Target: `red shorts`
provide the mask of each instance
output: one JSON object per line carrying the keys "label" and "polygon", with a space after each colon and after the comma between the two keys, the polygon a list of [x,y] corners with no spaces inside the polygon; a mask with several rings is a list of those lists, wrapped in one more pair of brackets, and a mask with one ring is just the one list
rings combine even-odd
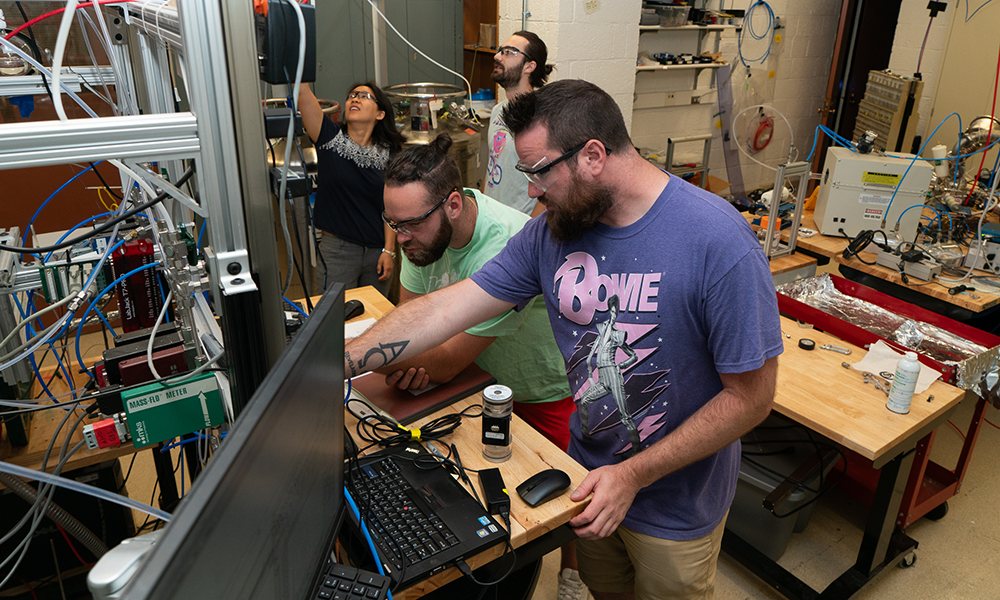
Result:
{"label": "red shorts", "polygon": [[565,452],[568,448],[570,439],[569,422],[570,416],[577,408],[571,396],[557,401],[532,403],[514,402],[514,413],[531,425],[540,433]]}

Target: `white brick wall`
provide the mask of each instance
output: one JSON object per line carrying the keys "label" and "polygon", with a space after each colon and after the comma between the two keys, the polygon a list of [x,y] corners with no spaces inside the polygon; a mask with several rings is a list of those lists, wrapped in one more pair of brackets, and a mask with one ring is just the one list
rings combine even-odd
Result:
{"label": "white brick wall", "polygon": [[[948,3],[948,7],[944,13],[939,13],[931,25],[921,67],[921,75],[924,82],[923,91],[918,108],[919,118],[916,133],[922,136],[930,133],[937,124],[928,122],[931,111],[934,93],[951,23],[957,13],[963,13],[965,3]],[[922,0],[902,0],[888,69],[901,75],[912,76],[916,70],[922,42],[927,29],[930,17],[926,2]],[[941,114],[938,121],[946,115]],[[974,8],[980,4],[974,3]]]}
{"label": "white brick wall", "polygon": [[[805,158],[812,144],[813,133],[820,120],[817,110],[823,104],[839,17],[840,0],[810,0],[806,2],[791,0],[771,0],[770,5],[782,22],[781,42],[774,44],[765,68],[755,64],[749,82],[744,77],[746,70],[740,66],[734,75],[732,83],[736,83],[734,114],[746,107],[759,103],[768,104],[781,111],[790,122],[800,157]],[[633,112],[632,139],[637,146],[664,150],[667,136],[677,137],[711,132],[714,136],[710,168],[719,177],[727,179],[720,129],[716,128],[718,108],[714,94],[707,97],[714,104],[698,106],[677,106],[654,109],[638,109]],[[690,89],[690,78],[682,73],[639,73],[636,92],[659,87],[676,90]],[[774,167],[787,158],[789,140],[787,126],[777,117],[774,137],[768,148],[754,157]],[[774,172],[758,165],[740,155],[746,190],[773,185]],[[737,32],[728,31],[721,34],[720,50],[728,63],[737,63]],[[692,144],[677,147],[675,161],[697,161],[700,157],[700,145]],[[680,32],[663,32],[641,35],[640,48],[660,43],[658,39],[647,41],[647,37],[694,35]],[[749,35],[745,34],[744,48],[749,56],[758,56],[763,50],[762,42],[748,41]],[[744,138],[750,113],[746,113],[733,133]],[[699,83],[700,93],[707,91],[708,81],[704,73]],[[711,49],[713,34],[709,34],[703,49]],[[746,82],[755,90],[756,94],[747,93]],[[770,70],[775,71],[773,80],[767,77]]]}
{"label": "white brick wall", "polygon": [[[633,93],[677,91],[691,93],[694,77],[689,73],[656,72],[635,74],[634,66],[638,51],[693,52],[697,33],[680,32],[637,33],[641,0],[597,0],[597,9],[588,14],[585,0],[530,0],[526,29],[537,33],[549,47],[549,61],[557,67],[550,79],[583,78],[600,85],[618,101],[636,146],[665,150],[666,138],[713,133],[711,168],[721,178],[727,179],[720,132],[716,125],[718,109],[715,92],[704,97],[705,104],[633,110]],[[741,83],[735,112],[755,103],[770,104],[785,114],[793,129],[800,158],[808,155],[825,93],[842,0],[770,0],[770,4],[782,23],[782,41],[774,45],[765,68],[756,67],[750,80],[757,95],[746,94],[746,86]],[[521,28],[522,0],[499,0],[499,37],[501,41]],[[788,150],[788,131],[779,118],[771,145],[754,158],[773,166],[785,160]],[[773,184],[773,172],[742,157],[743,175],[747,190]],[[720,51],[731,64],[738,60],[735,31],[721,33]],[[701,157],[699,144],[679,146],[677,160],[692,161]],[[697,94],[707,93],[712,74],[706,69],[699,78]],[[761,42],[747,42],[749,55],[762,49]],[[714,34],[708,34],[703,49],[712,50]],[[743,81],[743,75],[737,71],[734,82]],[[718,6],[718,0],[708,0],[709,7]],[[767,77],[770,70],[775,72],[773,80]],[[745,127],[736,133],[745,135]]]}
{"label": "white brick wall", "polygon": [[[537,34],[547,44],[550,62],[556,66],[549,81],[571,78],[585,79],[601,87],[611,95],[620,106],[627,126],[631,127],[635,56],[638,39],[638,28],[641,0],[596,0],[597,8],[588,14],[585,0],[532,0],[527,4],[530,15],[524,28]],[[501,41],[521,29],[522,0],[499,0],[499,14],[498,36]]]}

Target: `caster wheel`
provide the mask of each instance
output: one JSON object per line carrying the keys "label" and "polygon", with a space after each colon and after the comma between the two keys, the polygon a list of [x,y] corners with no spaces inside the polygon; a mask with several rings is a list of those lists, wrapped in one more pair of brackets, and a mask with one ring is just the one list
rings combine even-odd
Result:
{"label": "caster wheel", "polygon": [[925,517],[930,520],[937,521],[941,519],[948,514],[949,507],[947,501],[944,502],[927,513],[926,513]]}
{"label": "caster wheel", "polygon": [[917,560],[917,556],[914,552],[910,552],[903,556],[900,561],[898,565],[901,568],[909,568],[913,566]]}

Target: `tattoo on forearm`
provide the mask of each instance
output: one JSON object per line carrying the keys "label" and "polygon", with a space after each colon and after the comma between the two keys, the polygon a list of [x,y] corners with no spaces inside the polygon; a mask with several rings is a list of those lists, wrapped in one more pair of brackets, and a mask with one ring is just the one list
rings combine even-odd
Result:
{"label": "tattoo on forearm", "polygon": [[358,371],[351,357],[349,352],[345,352],[344,354],[346,362],[347,362],[350,370],[350,376],[353,377],[358,375]]}
{"label": "tattoo on forearm", "polygon": [[[358,363],[358,368],[373,370],[388,365],[400,355],[409,344],[409,340],[389,343],[382,343],[376,348],[371,348]],[[369,364],[376,357],[380,357],[382,361],[381,364]]]}

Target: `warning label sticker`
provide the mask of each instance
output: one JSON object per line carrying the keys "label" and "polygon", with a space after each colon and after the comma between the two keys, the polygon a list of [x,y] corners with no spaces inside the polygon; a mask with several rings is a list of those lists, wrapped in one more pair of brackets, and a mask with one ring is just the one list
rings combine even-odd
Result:
{"label": "warning label sticker", "polygon": [[862,184],[872,186],[882,186],[890,188],[894,188],[899,185],[903,175],[863,171],[862,176]]}
{"label": "warning label sticker", "polygon": [[859,203],[880,206],[888,206],[892,197],[891,195],[873,194],[860,194],[859,199]]}
{"label": "warning label sticker", "polygon": [[881,220],[884,210],[877,208],[864,208],[863,218],[868,219]]}

